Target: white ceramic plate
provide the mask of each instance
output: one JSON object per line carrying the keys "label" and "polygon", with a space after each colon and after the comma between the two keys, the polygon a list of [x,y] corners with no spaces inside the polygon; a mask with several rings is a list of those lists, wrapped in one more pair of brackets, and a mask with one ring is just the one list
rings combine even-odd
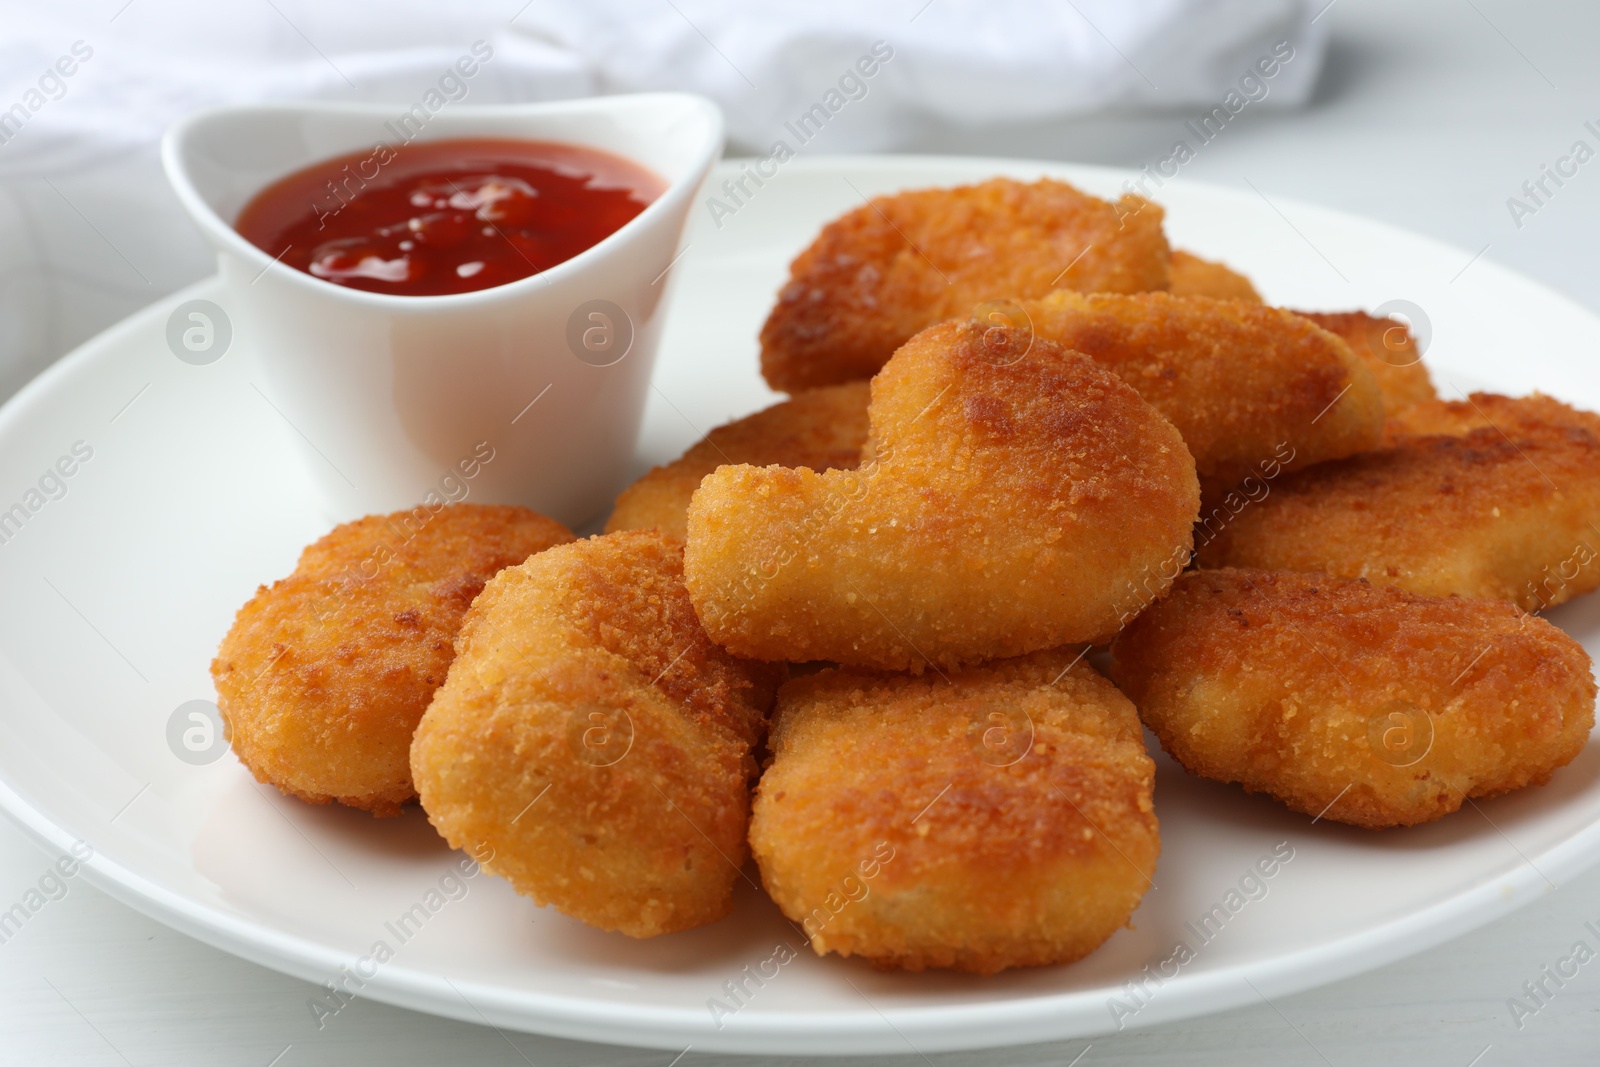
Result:
{"label": "white ceramic plate", "polygon": [[[131,906],[211,944],[297,976],[423,1011],[575,1038],[697,1051],[905,1053],[1047,1040],[1181,1018],[1293,992],[1393,960],[1487,921],[1545,892],[1600,856],[1600,745],[1592,744],[1546,787],[1483,803],[1426,828],[1377,834],[1311,821],[1229,787],[1190,778],[1161,759],[1156,795],[1164,846],[1153,889],[1128,928],[1080,964],[979,978],[879,974],[856,962],[813,958],[770,904],[746,886],[733,917],[710,928],[641,943],[598,932],[533,906],[488,876],[450,881],[455,860],[417,811],[396,821],[299,804],[255,783],[230,754],[203,766],[179,760],[168,743],[169,721],[184,702],[212,697],[207,664],[234,611],[260,583],[288,573],[302,545],[324,532],[283,421],[252,386],[257,356],[244,336],[210,366],[180,363],[164,341],[167,317],[181,301],[218,295],[206,282],[135,315],[61,361],[0,411],[0,506],[41,504],[0,548],[0,805],[52,849],[92,846],[88,877]],[[1563,298],[1464,252],[1381,225],[1282,200],[1179,182],[1160,190],[1174,244],[1223,258],[1252,275],[1273,303],[1341,309],[1407,301],[1430,321],[1430,361],[1442,392],[1488,383],[1512,393],[1537,389],[1600,408],[1600,321]],[[1005,161],[899,158],[793,161],[718,226],[701,209],[679,275],[638,466],[673,457],[706,428],[769,402],[756,368],[754,337],[791,259],[825,220],[879,192],[1007,174],[1060,176],[1106,196],[1126,177],[1110,170]],[[785,943],[800,952],[728,1016],[715,1020],[708,1002]],[[1553,619],[1600,652],[1600,597],[1556,609]],[[1248,897],[1230,894],[1273,849],[1294,854]],[[35,499],[27,493],[76,443],[89,457]],[[1205,941],[1190,926],[1223,905]],[[1162,968],[1181,939],[1194,958]],[[403,942],[392,924],[418,904]],[[369,962],[379,940],[394,956]],[[319,1014],[307,1003],[308,1040]]]}

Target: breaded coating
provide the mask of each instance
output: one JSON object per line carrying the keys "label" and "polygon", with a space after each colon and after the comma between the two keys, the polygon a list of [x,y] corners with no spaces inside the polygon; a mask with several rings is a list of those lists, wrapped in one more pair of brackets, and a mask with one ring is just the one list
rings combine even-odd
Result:
{"label": "breaded coating", "polygon": [[896,670],[955,665],[1110,636],[1121,625],[1138,582],[1160,593],[1188,559],[1199,496],[1193,460],[1174,427],[1121,380],[1086,357],[1023,331],[966,320],[930,327],[903,346],[872,382],[871,433],[859,470],[818,472],[777,467],[722,466],[704,479],[690,502],[685,574],[696,609],[711,636],[736,654],[766,660],[819,661]]}
{"label": "breaded coating", "polygon": [[801,392],[791,398],[713,430],[676,461],[653,469],[620,493],[604,532],[654,528],[680,539],[686,537],[686,514],[690,499],[703,477],[722,465],[739,463],[760,466],[806,467],[816,471],[855,469],[868,433],[867,407],[870,395],[868,382],[858,381]]}
{"label": "breaded coating", "polygon": [[1390,417],[1385,426],[1385,443],[1395,443],[1408,438],[1435,435],[1461,435],[1480,428],[1501,428],[1511,432],[1532,425],[1583,427],[1600,434],[1600,417],[1572,407],[1541,392],[1518,398],[1476,391],[1464,399],[1451,401],[1436,399],[1419,402]]}
{"label": "breaded coating", "polygon": [[1576,641],[1549,623],[1500,601],[1424,596],[1356,580],[1314,575],[1228,569],[1185,573],[1168,595],[1125,629],[1112,646],[1112,676],[1168,753],[1194,774],[1270,794],[1297,812],[1372,829],[1425,823],[1457,810],[1466,800],[1544,783],[1583,749],[1593,725],[1596,690],[1589,657]]}
{"label": "breaded coating", "polygon": [[1375,378],[1342,340],[1292,313],[1255,304],[1157,293],[1088,295],[1059,290],[1039,300],[1022,301],[1018,306],[1037,335],[1089,356],[1131,385],[1180,431],[1202,477],[1236,482],[1273,457],[1291,456],[1286,467],[1306,466],[1378,446],[1385,414]]}
{"label": "breaded coating", "polygon": [[233,751],[258,780],[312,803],[338,802],[383,816],[395,815],[415,795],[408,760],[412,735],[454,657],[453,640],[473,598],[495,573],[547,548],[574,539],[566,527],[522,507],[452,504],[361,519],[338,527],[303,551],[294,573],[269,587],[263,586],[240,610],[210,667]]}
{"label": "breaded coating", "polygon": [[989,299],[1038,297],[1058,287],[1084,291],[1133,292],[1168,288],[1168,253],[1159,206],[1129,194],[1114,204],[1048,178],[1030,184],[998,177],[976,185],[918,190],[876,198],[826,225],[812,244],[791,264],[790,276],[761,332],[761,372],[773,389],[789,392],[873,376],[903,342],[927,326],[969,313],[975,304]]}
{"label": "breaded coating", "polygon": [[1574,412],[1583,422],[1550,423],[1536,418],[1449,435],[1407,438],[1392,447],[1286,474],[1271,485],[1267,496],[1245,507],[1209,540],[1203,536],[1196,555],[1202,567],[1240,566],[1360,577],[1422,593],[1510,600],[1528,611],[1547,608],[1600,586],[1600,417]]}
{"label": "breaded coating", "polygon": [[1170,292],[1176,296],[1200,296],[1218,299],[1245,301],[1258,304],[1263,302],[1249,278],[1219,262],[1207,260],[1182,250],[1172,250],[1169,262]]}
{"label": "breaded coating", "polygon": [[652,531],[609,534],[553,549],[501,573],[485,588],[461,627],[456,661],[418,729],[411,753],[412,771],[428,818],[452,846],[468,850],[520,893],[591,925],[641,938],[703,925],[726,916],[744,858],[754,758],[781,669],[737,660],[712,643],[700,628],[681,582],[681,542]]}
{"label": "breaded coating", "polygon": [[1317,312],[1297,311],[1296,313],[1344,339],[1359,358],[1366,362],[1376,378],[1383,395],[1386,413],[1393,415],[1416,403],[1434,398],[1436,393],[1413,336],[1405,323],[1395,318],[1376,318],[1364,312]]}
{"label": "breaded coating", "polygon": [[881,969],[951,968],[988,975],[1009,967],[1068,963],[1087,955],[1127,922],[1151,881],[1159,850],[1158,822],[1151,808],[1154,772],[1132,704],[1070,648],[988,663],[939,678],[835,668],[789,681],[781,688],[771,741],[772,757],[759,785],[749,837],[766,890],[819,954],[859,955]]}

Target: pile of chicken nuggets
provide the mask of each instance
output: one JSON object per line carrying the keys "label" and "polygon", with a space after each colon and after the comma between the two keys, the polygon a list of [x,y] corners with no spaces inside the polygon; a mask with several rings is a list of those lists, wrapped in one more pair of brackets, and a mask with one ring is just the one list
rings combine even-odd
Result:
{"label": "pile of chicken nuggets", "polygon": [[1127,923],[1151,882],[1161,845],[1145,727],[1187,771],[1257,792],[1311,818],[1377,829],[1428,823],[1475,799],[1544,783],[1583,749],[1593,728],[1596,687],[1584,648],[1535,613],[1600,587],[1600,418],[1547,396],[1438,398],[1406,324],[1357,312],[1309,313],[1266,306],[1248,278],[1167,244],[1161,207],[1132,196],[1109,203],[1060,182],[999,180],[881,197],[831,222],[796,260],[761,333],[761,372],[786,400],[721,428],[622,492],[603,534],[585,539],[526,509],[454,503],[360,520],[308,547],[293,575],[257,592],[222,643],[212,668],[234,751],[258,778],[302,799],[392,814],[415,798],[451,846],[470,850],[524,895],[598,928],[649,938],[725,917],[740,878],[758,881],[812,948],[893,969],[985,972],[1078,960]]}

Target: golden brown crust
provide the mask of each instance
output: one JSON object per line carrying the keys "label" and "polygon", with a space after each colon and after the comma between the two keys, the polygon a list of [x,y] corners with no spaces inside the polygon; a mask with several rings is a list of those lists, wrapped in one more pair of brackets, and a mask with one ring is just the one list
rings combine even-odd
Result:
{"label": "golden brown crust", "polygon": [[1383,394],[1385,411],[1391,415],[1401,412],[1409,405],[1434,398],[1436,393],[1413,336],[1405,323],[1393,318],[1378,319],[1362,311],[1340,312],[1315,312],[1297,311],[1300,315],[1344,339],[1355,354],[1365,362],[1373,373]]}
{"label": "golden brown crust", "polygon": [[311,803],[337,802],[392,816],[415,795],[407,762],[412,733],[455,655],[452,644],[465,612],[485,582],[502,569],[573,536],[565,527],[524,508],[466,504],[364,518],[338,527],[304,550],[294,574],[258,591],[240,610],[211,667],[233,751],[258,779]]}
{"label": "golden brown crust", "polygon": [[1499,601],[1420,596],[1394,588],[1326,576],[1229,569],[1185,573],[1170,593],[1121,633],[1112,648],[1112,676],[1171,755],[1193,773],[1271,794],[1301,813],[1374,829],[1432,821],[1459,808],[1465,799],[1541,784],[1582,750],[1594,722],[1595,687],[1588,655],[1575,641],[1545,621]]}
{"label": "golden brown crust", "polygon": [[1174,296],[1199,296],[1228,300],[1237,300],[1260,304],[1262,299],[1248,277],[1232,270],[1222,263],[1204,259],[1182,250],[1173,250],[1169,261],[1170,291]]}
{"label": "golden brown crust", "polygon": [[998,177],[976,185],[918,190],[877,198],[829,223],[795,262],[761,333],[763,376],[774,389],[789,392],[873,376],[900,345],[924,327],[970,312],[974,305],[989,299],[1038,297],[1058,287],[1087,291],[1132,292],[1167,288],[1169,251],[1162,230],[1162,208],[1131,194],[1117,203],[1100,200],[1064,183],[1047,179],[1029,184]]}
{"label": "golden brown crust", "polygon": [[1446,401],[1436,398],[1416,403],[1390,417],[1385,426],[1385,444],[1392,444],[1408,438],[1436,435],[1460,435],[1482,428],[1497,428],[1513,434],[1530,426],[1568,426],[1584,428],[1600,434],[1600,417],[1580,410],[1541,393],[1516,398],[1498,394],[1476,392],[1461,400]]}
{"label": "golden brown crust", "polygon": [[1339,338],[1292,313],[1256,304],[1164,293],[1086,294],[1058,291],[1040,299],[1019,303],[1036,334],[1083,353],[1120,376],[1179,429],[1202,477],[1236,482],[1273,457],[1293,456],[1286,467],[1305,466],[1378,446],[1384,419],[1382,395],[1372,374]]}
{"label": "golden brown crust", "polygon": [[1070,648],[985,664],[941,678],[834,669],[793,679],[782,687],[771,740],[772,758],[759,786],[749,837],[768,892],[820,954],[859,955],[884,969],[950,968],[987,974],[1009,967],[1066,963],[1086,955],[1126,923],[1150,882],[1160,845],[1151,800],[1154,774],[1133,707]]}
{"label": "golden brown crust", "polygon": [[604,532],[654,528],[679,539],[686,537],[686,514],[690,499],[705,475],[726,464],[773,465],[816,470],[856,468],[868,433],[867,407],[870,393],[866,380],[802,392],[760,411],[717,428],[672,463],[651,470],[619,495]]}
{"label": "golden brown crust", "polygon": [[947,666],[1109,636],[1132,609],[1141,583],[1158,595],[1186,561],[1199,494],[1192,459],[1175,429],[1125,383],[1084,356],[1010,329],[968,321],[933,326],[908,342],[872,382],[870,460],[853,472],[724,466],[705,478],[690,504],[685,572],[696,609],[712,636],[737,654],[769,660],[812,660],[920,671],[926,663]]}
{"label": "golden brown crust", "polygon": [[483,591],[461,628],[457,659],[417,731],[410,762],[428,818],[452,846],[470,851],[521,893],[592,925],[641,938],[697,926],[725,916],[744,855],[754,757],[781,668],[741,662],[710,642],[696,620],[681,581],[681,543],[655,532],[623,532],[565,545],[500,573]]}
{"label": "golden brown crust", "polygon": [[1246,507],[1210,539],[1203,537],[1196,556],[1203,567],[1240,566],[1361,577],[1423,593],[1511,600],[1529,611],[1545,608],[1600,587],[1600,417],[1573,412],[1583,418],[1558,424],[1535,418],[1448,435],[1407,438],[1392,447],[1287,474],[1271,485],[1268,496]]}

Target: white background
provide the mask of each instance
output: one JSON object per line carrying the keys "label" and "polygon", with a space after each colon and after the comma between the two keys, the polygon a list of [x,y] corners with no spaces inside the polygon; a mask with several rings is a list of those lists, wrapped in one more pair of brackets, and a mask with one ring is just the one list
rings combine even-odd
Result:
{"label": "white background", "polygon": [[[1296,114],[1247,113],[1184,169],[1184,176],[1314,202],[1388,221],[1457,244],[1465,269],[1477,253],[1534,277],[1600,312],[1600,280],[1594,249],[1600,238],[1600,159],[1589,164],[1518,229],[1505,201],[1581,137],[1600,145],[1582,122],[1600,119],[1600,71],[1592,61],[1600,36],[1600,10],[1585,0],[1542,2],[1337,0],[1323,17],[1333,31],[1327,68],[1311,107]],[[676,1053],[618,1049],[499,1032],[358,1001],[318,1032],[304,1003],[313,988],[188,940],[75,881],[65,899],[50,904],[0,950],[0,1064],[418,1064],[667,1065]],[[1407,1062],[1418,1066],[1595,1062],[1600,1023],[1600,961],[1589,964],[1519,1031],[1505,1002],[1588,934],[1584,922],[1600,923],[1600,872],[1595,870],[1487,928],[1385,969],[1293,997],[1165,1028],[1036,1047],[928,1056],[932,1064],[1238,1064]],[[1069,124],[940,132],[923,138],[910,150],[1051,158],[1137,167],[1165,156],[1186,115],[1105,118]],[[52,861],[7,824],[0,824],[0,901],[15,901]],[[798,1062],[777,1049],[772,1057],[738,1061],[767,1067]],[[910,1047],[905,1058],[839,1063],[924,1063]],[[708,1062],[692,1048],[678,1063]],[[1573,352],[1573,361],[1600,359],[1600,353]]]}

